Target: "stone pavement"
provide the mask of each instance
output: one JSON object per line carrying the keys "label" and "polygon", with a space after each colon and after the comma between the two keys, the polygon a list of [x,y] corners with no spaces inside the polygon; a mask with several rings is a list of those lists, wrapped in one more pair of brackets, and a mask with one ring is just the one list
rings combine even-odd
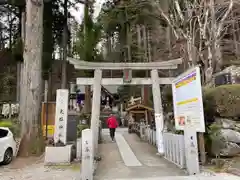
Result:
{"label": "stone pavement", "polygon": [[117,129],[116,136],[116,143],[111,142],[108,130],[103,129],[103,144],[100,144],[99,148],[102,159],[99,163],[95,178],[97,180],[109,179],[134,178],[160,177],[165,176],[183,176],[185,175],[184,171],[180,169],[171,163],[162,158],[158,157],[156,154],[156,148],[152,146],[147,143],[143,142],[134,134],[128,134],[126,129]]}
{"label": "stone pavement", "polygon": [[156,155],[157,149],[145,142],[140,141],[140,139],[134,134],[128,134],[127,129],[123,129],[119,128],[116,133],[116,142],[111,142],[108,129],[103,129],[103,143],[99,145],[99,149],[102,159],[99,163],[94,179],[97,180],[144,180],[142,179],[149,180],[216,180],[220,179],[227,180],[240,180],[240,177],[234,176],[227,174],[221,174],[215,175],[207,173],[204,173],[197,176],[187,176],[184,170],[179,169],[178,167],[162,158]]}
{"label": "stone pavement", "polygon": [[[165,177],[151,178],[140,178],[136,179],[130,178],[128,180],[156,180],[221,180],[219,179],[224,180],[239,180],[240,178],[236,176],[230,175],[226,175],[218,174],[220,175],[212,176],[207,176],[209,177],[203,176],[169,176]],[[117,180],[126,180],[128,179],[114,179]]]}

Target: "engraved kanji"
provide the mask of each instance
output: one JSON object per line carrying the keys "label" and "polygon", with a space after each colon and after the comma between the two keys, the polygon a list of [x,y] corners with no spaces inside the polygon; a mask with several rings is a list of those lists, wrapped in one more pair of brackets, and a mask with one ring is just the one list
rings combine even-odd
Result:
{"label": "engraved kanji", "polygon": [[64,114],[64,113],[63,109],[60,109],[60,114]]}
{"label": "engraved kanji", "polygon": [[85,152],[90,152],[89,148],[87,146],[85,149]]}

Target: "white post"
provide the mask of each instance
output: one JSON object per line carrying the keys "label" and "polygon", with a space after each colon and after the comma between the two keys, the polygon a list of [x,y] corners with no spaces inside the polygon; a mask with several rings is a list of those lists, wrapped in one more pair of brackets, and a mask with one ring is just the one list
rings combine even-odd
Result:
{"label": "white post", "polygon": [[155,116],[156,130],[156,134],[158,153],[161,155],[165,154],[164,153],[163,134],[164,121],[163,116],[163,110],[161,96],[160,87],[158,81],[159,77],[158,74],[158,70],[154,69],[155,70],[151,70],[152,88],[153,99],[154,105]]}
{"label": "white post", "polygon": [[93,162],[93,143],[93,134],[91,129],[86,129],[82,131],[82,157],[81,174],[81,179],[84,180],[93,180],[93,169],[94,171]]}
{"label": "white post", "polygon": [[122,118],[123,116],[123,103],[121,103],[120,106],[120,111]]}
{"label": "white post", "polygon": [[102,70],[98,69],[94,71],[93,95],[92,102],[91,125],[92,133],[93,133],[94,155],[98,154],[97,153],[98,143],[98,132],[99,124],[100,108],[101,90],[101,84],[102,74]]}
{"label": "white post", "polygon": [[44,92],[44,102],[47,102],[48,94],[48,80],[44,80],[44,89],[45,87]]}
{"label": "white post", "polygon": [[[187,170],[190,176],[191,175],[196,175],[200,173],[199,164],[198,151],[197,134],[196,129],[192,126],[190,121],[187,120],[187,121],[184,128],[184,138],[185,150],[186,164]],[[184,118],[187,119],[187,118],[188,117]]]}

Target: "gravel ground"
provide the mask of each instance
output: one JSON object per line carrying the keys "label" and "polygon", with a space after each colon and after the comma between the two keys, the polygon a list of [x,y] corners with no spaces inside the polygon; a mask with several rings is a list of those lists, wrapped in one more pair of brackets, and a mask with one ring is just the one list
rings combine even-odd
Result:
{"label": "gravel ground", "polygon": [[0,180],[79,180],[80,178],[80,168],[78,164],[66,166],[57,166],[47,167],[42,163],[38,163],[28,166],[27,166],[21,169],[17,169],[5,167],[0,167]]}

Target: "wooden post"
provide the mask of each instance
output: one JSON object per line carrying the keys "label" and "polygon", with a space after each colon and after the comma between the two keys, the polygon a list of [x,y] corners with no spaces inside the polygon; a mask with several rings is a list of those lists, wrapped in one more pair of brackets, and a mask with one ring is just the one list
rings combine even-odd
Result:
{"label": "wooden post", "polygon": [[202,164],[203,166],[206,162],[206,157],[205,146],[204,133],[200,132],[198,134],[198,143],[199,141],[198,145],[199,143],[200,158]]}
{"label": "wooden post", "polygon": [[148,125],[148,112],[149,111],[145,110],[145,117],[146,125]]}

